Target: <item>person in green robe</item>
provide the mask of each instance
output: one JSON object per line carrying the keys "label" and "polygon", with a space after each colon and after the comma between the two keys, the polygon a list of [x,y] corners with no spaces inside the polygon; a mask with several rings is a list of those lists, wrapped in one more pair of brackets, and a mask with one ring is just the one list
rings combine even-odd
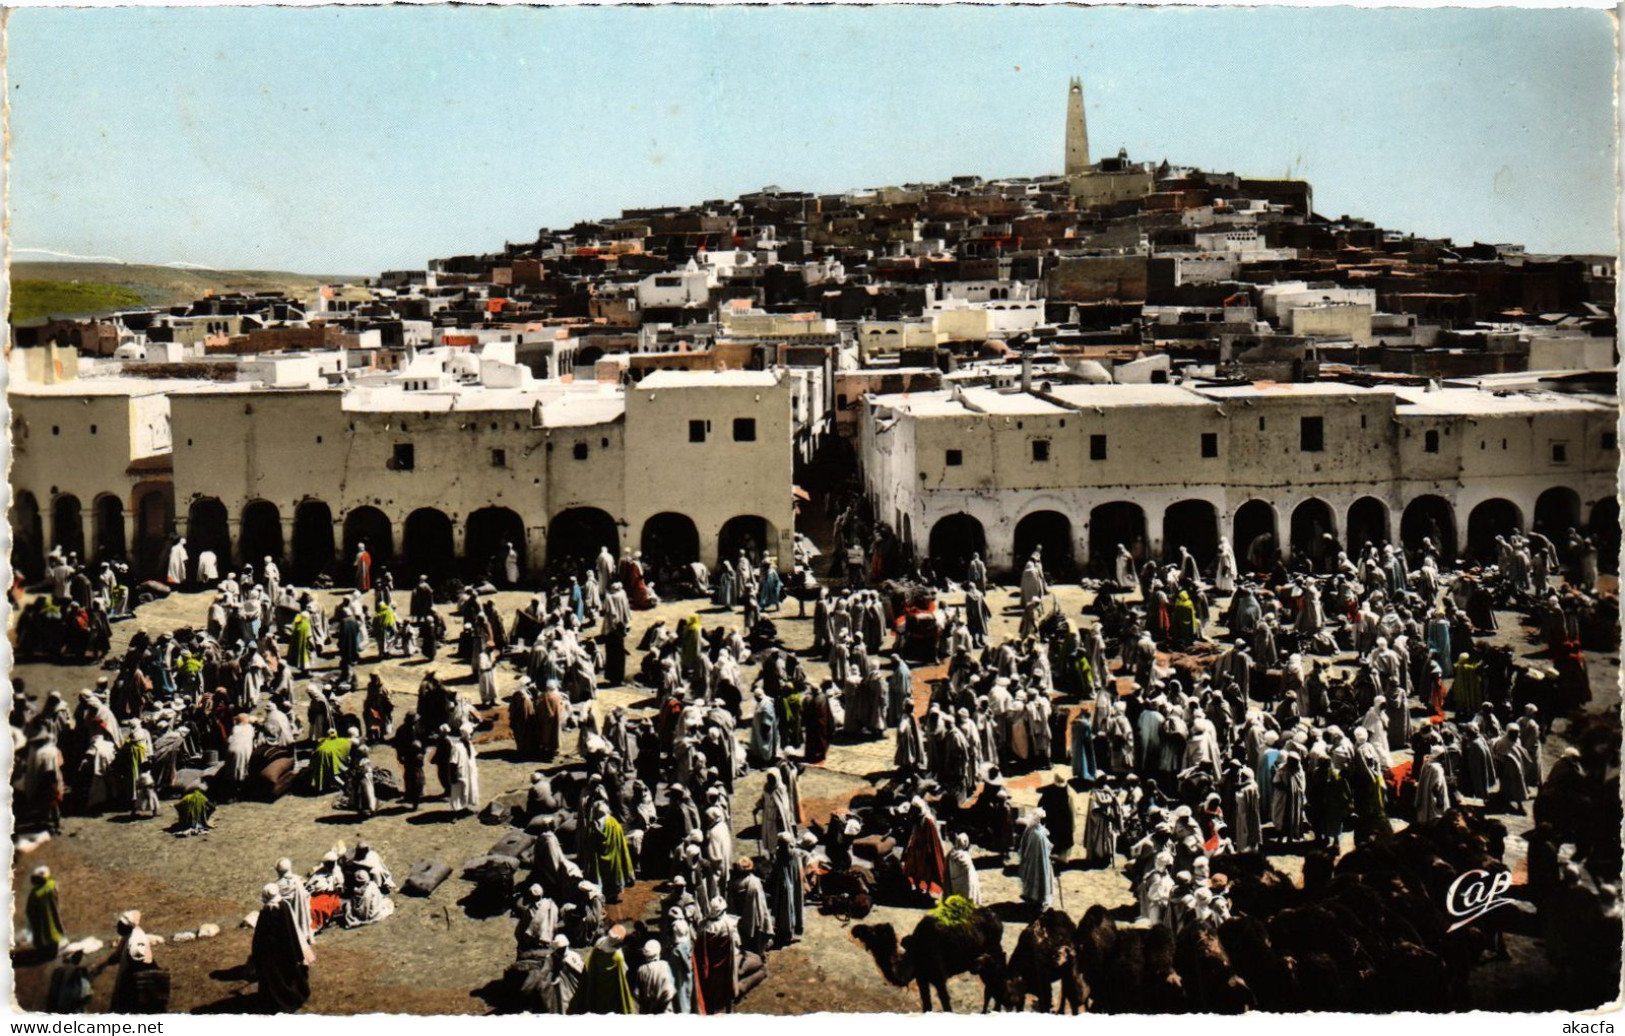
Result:
{"label": "person in green robe", "polygon": [[373,619],[373,634],[380,659],[390,657],[390,646],[393,641],[397,624],[397,619],[390,604],[386,601],[379,603]]}
{"label": "person in green robe", "polygon": [[347,768],[351,747],[350,739],[340,737],[336,732],[330,732],[317,744],[310,768],[311,789],[314,794],[322,794],[340,789],[342,785],[342,776]]}
{"label": "person in green robe", "polygon": [[699,615],[692,615],[679,623],[679,644],[681,665],[684,673],[692,672],[698,661],[701,649],[701,620]]}
{"label": "person in green robe", "polygon": [[569,1004],[569,1014],[619,1014],[630,1015],[635,1013],[634,1002],[628,982],[622,948],[625,936],[624,927],[616,925],[594,945],[587,958],[579,984]]}
{"label": "person in green robe", "polygon": [[779,707],[781,726],[781,743],[793,747],[800,746],[803,741],[802,714],[802,695],[798,692],[792,692],[779,699]]}
{"label": "person in green robe", "polygon": [[308,612],[301,611],[294,619],[291,627],[292,633],[289,654],[289,660],[297,672],[302,674],[308,671],[311,655],[312,633],[311,621]]}
{"label": "person in green robe", "polygon": [[47,866],[38,866],[32,872],[32,887],[29,892],[26,905],[26,917],[35,951],[42,958],[55,958],[65,938],[59,908],[56,883]]}
{"label": "person in green robe", "polygon": [[618,902],[623,889],[635,881],[630,851],[621,823],[611,815],[607,803],[600,801],[595,810],[592,832],[592,842],[594,877],[602,889],[607,905]]}
{"label": "person in green robe", "polygon": [[133,736],[128,738],[119,746],[114,762],[113,772],[116,783],[119,801],[133,806],[140,783],[142,768],[147,756],[147,743]]}
{"label": "person in green robe", "polygon": [[1171,634],[1172,646],[1178,651],[1189,647],[1199,635],[1200,631],[1195,612],[1195,606],[1188,592],[1181,590],[1174,602],[1172,608],[1172,627]]}
{"label": "person in green robe", "polygon": [[206,833],[210,827],[209,821],[215,808],[208,798],[204,786],[197,783],[176,804],[178,819],[177,833],[188,835]]}

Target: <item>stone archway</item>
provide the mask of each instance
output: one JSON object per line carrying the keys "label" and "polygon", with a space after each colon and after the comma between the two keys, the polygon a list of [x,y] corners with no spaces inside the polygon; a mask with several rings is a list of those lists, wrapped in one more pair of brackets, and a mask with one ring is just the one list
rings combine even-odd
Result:
{"label": "stone archway", "polygon": [[1180,546],[1186,548],[1196,560],[1203,571],[1208,571],[1217,560],[1219,529],[1216,507],[1206,500],[1192,499],[1171,504],[1164,512],[1163,533],[1164,559],[1171,562],[1178,559]]}
{"label": "stone archway", "polygon": [[932,526],[929,536],[929,551],[933,567],[938,574],[960,581],[965,579],[968,565],[973,554],[980,555],[986,561],[986,536],[981,522],[969,515],[961,512],[945,516]]}
{"label": "stone archway", "polygon": [[1400,531],[1403,548],[1413,552],[1422,550],[1424,538],[1432,542],[1443,555],[1437,559],[1443,567],[1457,558],[1456,527],[1454,509],[1448,501],[1437,495],[1427,494],[1410,499],[1402,513]]}
{"label": "stone archway", "polygon": [[1043,569],[1051,581],[1070,581],[1076,578],[1076,569],[1073,532],[1070,520],[1062,513],[1052,510],[1042,510],[1029,513],[1017,523],[1013,535],[1012,569],[1018,573],[1025,567],[1031,555],[1040,548]]}

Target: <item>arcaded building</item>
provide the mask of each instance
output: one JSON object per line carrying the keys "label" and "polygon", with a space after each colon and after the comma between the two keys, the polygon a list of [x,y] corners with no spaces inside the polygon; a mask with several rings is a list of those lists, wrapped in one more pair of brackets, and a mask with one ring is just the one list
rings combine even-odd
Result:
{"label": "arcaded building", "polygon": [[1209,564],[1220,536],[1229,536],[1239,555],[1323,551],[1328,534],[1344,545],[1386,538],[1414,545],[1427,535],[1449,553],[1483,553],[1500,533],[1535,528],[1553,536],[1589,525],[1618,529],[1616,411],[1611,399],[1552,392],[1493,392],[1472,388],[1377,387],[1317,382],[1186,385],[1040,385],[1023,392],[976,388],[869,397],[863,411],[860,453],[865,484],[878,516],[891,524],[916,555],[930,555],[952,569],[977,550],[996,568],[1009,569],[1041,544],[1051,565],[1105,572],[1121,543],[1140,558],[1176,555],[1181,544]]}
{"label": "arcaded building", "polygon": [[91,558],[130,553],[146,573],[157,572],[170,535],[185,535],[192,557],[211,549],[224,564],[275,557],[299,580],[344,570],[359,543],[400,577],[470,575],[512,543],[533,577],[554,559],[642,549],[655,562],[712,564],[746,546],[772,555],[788,571],[793,539],[791,380],[785,371],[653,373],[633,390],[598,383],[525,382],[513,387],[406,376],[341,387],[270,388],[258,383],[157,382],[127,377],[92,378],[51,386],[17,385],[9,392],[19,450],[11,477],[17,501],[12,518],[24,565],[37,565],[53,544]]}

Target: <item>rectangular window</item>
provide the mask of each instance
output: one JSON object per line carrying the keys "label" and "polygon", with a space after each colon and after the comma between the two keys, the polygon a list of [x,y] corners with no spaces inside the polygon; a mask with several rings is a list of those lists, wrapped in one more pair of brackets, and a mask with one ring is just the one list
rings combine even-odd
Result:
{"label": "rectangular window", "polygon": [[1425,432],[1424,441],[1424,451],[1428,453],[1439,453],[1440,439],[1439,432],[1435,430],[1429,430]]}
{"label": "rectangular window", "polygon": [[1103,434],[1091,434],[1090,439],[1090,459],[1098,461],[1107,459],[1107,436]]}
{"label": "rectangular window", "polygon": [[579,442],[574,444],[573,449],[573,458],[576,460],[585,460],[588,458],[589,450],[588,444],[584,442]]}
{"label": "rectangular window", "polygon": [[1216,458],[1218,455],[1218,442],[1216,433],[1202,433],[1200,441],[1201,449],[1201,457],[1206,458]]}
{"label": "rectangular window", "polygon": [[1260,416],[1258,420],[1258,430],[1262,432],[1266,430],[1266,417]]}
{"label": "rectangular window", "polygon": [[734,418],[733,423],[733,440],[737,442],[756,442],[756,422],[754,418]]}
{"label": "rectangular window", "polygon": [[706,422],[703,420],[690,420],[688,423],[688,441],[691,443],[702,443],[706,441]]}
{"label": "rectangular window", "polygon": [[963,462],[962,450],[950,449],[945,451],[945,466],[961,466]]}
{"label": "rectangular window", "polygon": [[1568,460],[1566,443],[1551,443],[1551,455],[1552,463],[1557,464],[1566,464]]}
{"label": "rectangular window", "polygon": [[1300,449],[1304,452],[1319,452],[1324,450],[1324,436],[1323,419],[1319,417],[1302,417],[1300,423]]}
{"label": "rectangular window", "polygon": [[491,449],[491,466],[497,468],[506,468],[506,453],[505,449]]}
{"label": "rectangular window", "polygon": [[1047,462],[1050,457],[1050,442],[1047,440],[1034,440],[1032,443],[1032,459],[1036,462]]}
{"label": "rectangular window", "polygon": [[1612,451],[1616,448],[1617,440],[1616,432],[1607,432],[1602,434],[1601,443],[1601,448],[1605,451]]}
{"label": "rectangular window", "polygon": [[408,471],[415,469],[415,452],[414,445],[410,443],[396,443],[393,447],[391,466],[393,470],[402,471]]}

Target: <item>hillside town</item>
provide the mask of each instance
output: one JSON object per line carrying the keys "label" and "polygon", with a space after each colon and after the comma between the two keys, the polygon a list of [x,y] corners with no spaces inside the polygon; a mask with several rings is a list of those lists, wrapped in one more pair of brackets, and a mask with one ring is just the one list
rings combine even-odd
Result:
{"label": "hillside town", "polygon": [[[226,294],[14,328],[9,348],[14,783],[19,1002],[28,1010],[655,1013],[1076,1009],[1108,1013],[1581,1009],[1613,999],[1619,986],[1618,412],[1615,256],[1531,254],[1514,244],[1427,239],[1316,209],[1311,185],[1091,151],[1080,80],[1067,88],[1061,173],[810,193],[772,186],[729,200],[639,209],[310,293]],[[1456,877],[1473,870],[1505,906],[1459,925]]]}

